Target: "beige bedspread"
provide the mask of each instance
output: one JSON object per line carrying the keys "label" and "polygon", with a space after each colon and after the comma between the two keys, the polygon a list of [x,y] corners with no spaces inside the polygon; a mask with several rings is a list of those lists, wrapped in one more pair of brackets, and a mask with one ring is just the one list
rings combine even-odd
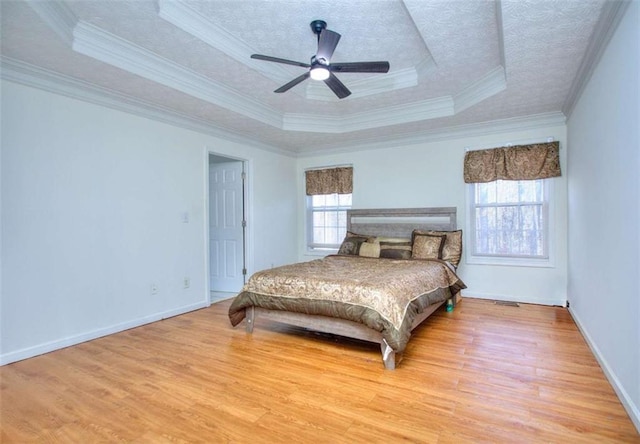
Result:
{"label": "beige bedspread", "polygon": [[286,310],[337,317],[363,323],[382,332],[389,345],[397,351],[403,350],[409,337],[412,318],[430,304],[441,302],[466,286],[447,263],[437,260],[399,260],[333,255],[321,259],[284,266],[255,273],[231,305],[229,315],[232,325],[237,325],[245,316],[244,309],[249,306],[259,306],[264,308]]}

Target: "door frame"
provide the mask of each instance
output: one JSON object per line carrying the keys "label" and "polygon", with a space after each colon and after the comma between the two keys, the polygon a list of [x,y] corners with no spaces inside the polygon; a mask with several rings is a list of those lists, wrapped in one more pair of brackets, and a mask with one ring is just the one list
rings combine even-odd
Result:
{"label": "door frame", "polygon": [[243,261],[247,272],[244,277],[245,283],[250,275],[253,268],[252,253],[252,234],[251,211],[252,207],[250,198],[252,193],[250,192],[251,186],[250,161],[247,159],[229,155],[215,151],[207,147],[204,154],[204,175],[205,179],[204,184],[205,189],[204,216],[205,225],[204,223],[205,255],[205,283],[206,299],[210,306],[211,296],[211,287],[210,278],[211,274],[210,253],[210,222],[209,218],[210,202],[209,187],[210,183],[209,162],[211,155],[218,157],[225,158],[233,162],[237,161],[242,163],[245,176],[244,183],[243,202],[244,220],[247,222],[244,230]]}

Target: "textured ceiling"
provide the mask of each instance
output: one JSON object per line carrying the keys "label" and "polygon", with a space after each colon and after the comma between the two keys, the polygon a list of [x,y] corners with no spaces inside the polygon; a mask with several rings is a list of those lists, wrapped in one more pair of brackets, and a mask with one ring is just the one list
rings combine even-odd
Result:
{"label": "textured ceiling", "polygon": [[[497,120],[506,122],[532,116],[562,116],[569,103],[594,39],[602,38],[607,0],[361,0],[339,1],[282,0],[206,1],[181,0],[89,1],[1,1],[2,77],[185,126],[250,142],[269,149],[296,154],[319,153],[463,128]],[[325,84],[310,79],[281,95],[272,91],[305,72],[305,68],[250,59],[252,52],[308,63],[318,44],[308,24],[315,19],[326,20],[328,28],[343,35],[331,61],[336,62],[388,60],[392,69],[386,74],[338,73],[338,77],[353,93],[345,99],[338,100]]]}

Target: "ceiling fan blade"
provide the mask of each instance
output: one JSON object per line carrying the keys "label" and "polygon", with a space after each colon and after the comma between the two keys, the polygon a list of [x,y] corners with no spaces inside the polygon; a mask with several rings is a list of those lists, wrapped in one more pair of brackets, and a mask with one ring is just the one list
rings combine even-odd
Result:
{"label": "ceiling fan blade", "polygon": [[328,79],[324,80],[325,84],[334,92],[339,99],[345,98],[351,94],[350,90],[331,72]]}
{"label": "ceiling fan blade", "polygon": [[389,62],[385,61],[375,61],[371,62],[362,62],[340,63],[334,63],[329,66],[329,69],[334,72],[340,72],[344,73],[348,72],[355,73],[384,73],[388,72],[390,67]]}
{"label": "ceiling fan blade", "polygon": [[295,61],[268,56],[257,54],[251,54],[251,58],[260,60],[273,62],[285,64],[307,68],[311,67],[309,64]]}
{"label": "ceiling fan blade", "polygon": [[323,29],[319,37],[317,54],[316,55],[316,59],[322,63],[321,59],[324,59],[328,64],[332,56],[341,37],[342,36],[338,33],[327,29]]}
{"label": "ceiling fan blade", "polygon": [[310,74],[311,73],[307,72],[302,75],[296,78],[279,88],[274,91],[276,93],[282,93],[287,91],[308,78],[309,78]]}

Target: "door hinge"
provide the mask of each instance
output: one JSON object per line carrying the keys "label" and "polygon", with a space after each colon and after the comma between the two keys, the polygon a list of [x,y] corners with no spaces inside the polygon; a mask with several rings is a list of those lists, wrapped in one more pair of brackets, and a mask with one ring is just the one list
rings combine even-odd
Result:
{"label": "door hinge", "polygon": [[245,268],[242,269],[242,274],[245,275],[247,274],[247,269]]}
{"label": "door hinge", "polygon": [[242,222],[242,226],[243,228],[247,226],[247,224],[246,220],[243,220]]}
{"label": "door hinge", "polygon": [[243,181],[246,180],[246,174],[247,173],[243,172],[241,173],[241,177]]}

